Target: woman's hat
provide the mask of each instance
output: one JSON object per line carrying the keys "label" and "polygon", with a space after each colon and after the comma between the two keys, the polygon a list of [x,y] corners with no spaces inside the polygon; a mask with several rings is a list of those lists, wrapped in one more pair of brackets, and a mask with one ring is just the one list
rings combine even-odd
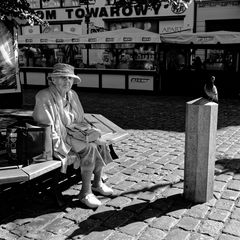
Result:
{"label": "woman's hat", "polygon": [[63,76],[70,77],[74,78],[74,83],[76,84],[81,82],[81,81],[80,77],[74,74],[74,67],[68,64],[60,63],[58,63],[53,66],[53,72],[49,74],[47,78],[50,80],[54,77],[59,77]]}

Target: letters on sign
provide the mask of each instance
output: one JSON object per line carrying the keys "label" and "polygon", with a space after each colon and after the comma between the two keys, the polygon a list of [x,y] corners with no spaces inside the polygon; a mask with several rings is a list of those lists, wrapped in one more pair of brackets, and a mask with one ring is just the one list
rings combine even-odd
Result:
{"label": "letters on sign", "polygon": [[132,82],[139,83],[145,83],[149,81],[149,79],[148,78],[136,77],[132,77],[130,81]]}

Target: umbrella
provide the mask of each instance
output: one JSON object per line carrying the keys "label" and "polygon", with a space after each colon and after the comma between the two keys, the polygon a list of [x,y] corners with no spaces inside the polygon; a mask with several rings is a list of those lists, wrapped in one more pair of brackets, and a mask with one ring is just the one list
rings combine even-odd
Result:
{"label": "umbrella", "polygon": [[73,43],[71,44],[77,43],[80,41],[80,37],[79,35],[66,32],[62,32],[58,31],[59,32],[53,32],[37,34],[23,35],[19,35],[18,38],[18,43],[21,44],[43,44],[56,43],[54,44]]}
{"label": "umbrella", "polygon": [[215,31],[211,32],[201,32],[193,33],[187,32],[173,33],[162,35],[160,37],[161,41],[164,43],[189,44],[203,45],[208,44],[239,44],[240,42],[240,32],[224,31]]}
{"label": "umbrella", "polygon": [[107,31],[96,33],[86,35],[82,36],[81,42],[84,41],[84,43],[161,43],[159,34],[144,30],[137,28],[125,28],[123,29],[114,30],[110,31]]}
{"label": "umbrella", "polygon": [[83,35],[79,35],[63,32],[55,32],[38,34],[26,35],[18,35],[18,44],[39,44],[60,43],[58,44],[66,43],[70,43],[74,44],[81,43],[85,44],[104,43],[160,43],[160,38],[159,34],[143,30],[136,28],[127,28],[123,29],[115,30],[111,31],[107,31],[95,33]]}

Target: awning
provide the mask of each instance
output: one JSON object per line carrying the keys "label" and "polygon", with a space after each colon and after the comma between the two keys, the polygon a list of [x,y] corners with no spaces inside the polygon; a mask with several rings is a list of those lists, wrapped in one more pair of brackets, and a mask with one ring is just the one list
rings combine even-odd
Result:
{"label": "awning", "polygon": [[177,33],[173,33],[162,35],[161,34],[160,38],[163,43],[186,44],[202,45],[227,44],[240,44],[240,32],[222,31],[216,31],[212,32],[199,32],[195,33],[185,32]]}
{"label": "awning", "polygon": [[110,43],[161,43],[159,34],[143,30],[136,28],[126,28],[117,30],[100,32],[84,35],[79,35],[63,32],[55,32],[43,34],[19,35],[18,40],[18,44],[45,44],[54,43],[61,44],[65,43],[72,44],[82,43],[84,44],[105,43],[109,44]]}
{"label": "awning", "polygon": [[19,35],[18,38],[18,43],[21,44],[47,44],[51,43],[60,44],[69,43],[67,44],[73,43],[71,44],[77,43],[80,41],[80,37],[79,35],[65,32],[51,32],[49,33],[35,34],[23,35]]}
{"label": "awning", "polygon": [[151,32],[137,28],[125,28],[123,29],[114,30],[110,31],[106,31],[97,33],[90,34],[83,36],[82,35],[84,43],[160,43],[160,35],[156,33]]}

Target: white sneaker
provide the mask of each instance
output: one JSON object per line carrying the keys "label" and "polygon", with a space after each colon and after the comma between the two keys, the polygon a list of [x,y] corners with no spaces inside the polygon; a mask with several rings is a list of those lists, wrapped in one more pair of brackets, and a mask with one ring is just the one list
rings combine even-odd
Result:
{"label": "white sneaker", "polygon": [[92,185],[92,191],[99,193],[104,196],[109,196],[113,194],[113,192],[112,188],[111,188],[106,185],[107,184],[101,183],[101,185],[97,187],[93,187]]}
{"label": "white sneaker", "polygon": [[102,205],[101,201],[99,201],[95,195],[91,193],[88,194],[84,197],[79,199],[81,202],[90,208],[96,208]]}

